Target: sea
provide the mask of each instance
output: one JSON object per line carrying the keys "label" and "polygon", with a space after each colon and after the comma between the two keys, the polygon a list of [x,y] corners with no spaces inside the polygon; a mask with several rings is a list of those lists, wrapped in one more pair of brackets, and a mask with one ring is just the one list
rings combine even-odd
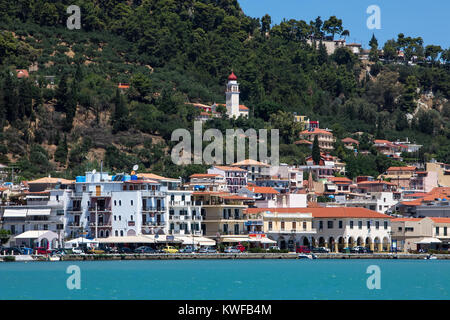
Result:
{"label": "sea", "polygon": [[450,260],[444,260],[319,260],[267,260],[205,260],[200,260],[74,261],[36,262],[8,262],[0,263],[0,299],[5,300],[41,300],[54,299],[58,300],[101,299],[166,300],[334,300],[348,299],[359,300],[426,299],[441,300],[450,298]]}

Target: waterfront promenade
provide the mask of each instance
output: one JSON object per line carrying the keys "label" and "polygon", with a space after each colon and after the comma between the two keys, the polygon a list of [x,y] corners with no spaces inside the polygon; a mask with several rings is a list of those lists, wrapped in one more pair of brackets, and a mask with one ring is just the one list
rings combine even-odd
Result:
{"label": "waterfront promenade", "polygon": [[[205,254],[178,254],[103,254],[67,255],[59,256],[59,261],[90,261],[113,260],[195,260],[216,259],[220,260],[239,259],[298,259],[298,254],[292,253],[251,253],[231,254],[227,253]],[[428,254],[389,253],[356,254],[345,253],[315,253],[317,259],[397,259],[422,260],[426,258]],[[32,255],[26,256],[14,256],[16,259],[8,258],[13,256],[0,256],[0,262],[9,261],[49,261],[48,257],[41,255]],[[450,254],[433,254],[438,260],[450,260]]]}

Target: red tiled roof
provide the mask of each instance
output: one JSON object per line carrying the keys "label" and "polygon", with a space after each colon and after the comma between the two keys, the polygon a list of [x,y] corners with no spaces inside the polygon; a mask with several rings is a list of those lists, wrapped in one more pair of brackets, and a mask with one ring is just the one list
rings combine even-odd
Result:
{"label": "red tiled roof", "polygon": [[271,187],[266,187],[252,186],[248,186],[247,189],[254,193],[267,194],[278,194],[279,192],[273,188]]}
{"label": "red tiled roof", "polygon": [[450,223],[450,218],[446,217],[430,217],[431,220],[436,223]]}
{"label": "red tiled roof", "polygon": [[359,141],[356,140],[349,137],[345,138],[341,140],[343,143],[353,143],[359,145]]}
{"label": "red tiled roof", "polygon": [[248,208],[247,213],[251,214],[268,211],[272,212],[283,213],[312,213],[313,218],[377,218],[390,219],[393,217],[364,208],[354,207],[321,207],[319,208]]}
{"label": "red tiled roof", "polygon": [[362,185],[377,184],[396,185],[395,184],[387,181],[380,180],[377,180],[373,181],[362,181],[357,183],[358,185]]}
{"label": "red tiled roof", "polygon": [[417,167],[413,166],[406,166],[404,167],[390,167],[385,171],[413,171],[417,169]]}
{"label": "red tiled roof", "polygon": [[421,218],[395,218],[390,221],[392,222],[398,222],[413,221],[419,221],[423,219]]}
{"label": "red tiled roof", "polygon": [[17,78],[28,78],[29,76],[28,70],[24,69],[18,69],[16,70],[17,74]]}
{"label": "red tiled roof", "polygon": [[246,172],[247,171],[238,167],[224,166],[213,166],[216,168],[220,170],[227,171],[242,171]]}
{"label": "red tiled roof", "polygon": [[315,128],[311,131],[305,130],[300,133],[303,134],[321,134],[332,135],[332,133],[328,131],[322,129],[316,128]]}
{"label": "red tiled roof", "polygon": [[345,177],[331,177],[327,179],[331,182],[338,183],[347,183],[351,184],[352,182],[353,181]]}
{"label": "red tiled roof", "polygon": [[231,71],[233,72],[229,75],[228,80],[233,81],[237,80],[237,76],[235,75],[233,71]]}
{"label": "red tiled roof", "polygon": [[249,111],[249,108],[244,105],[239,105],[239,110],[242,111]]}
{"label": "red tiled roof", "polygon": [[302,140],[295,141],[294,144],[303,144],[312,145],[313,143],[307,140],[301,139]]}

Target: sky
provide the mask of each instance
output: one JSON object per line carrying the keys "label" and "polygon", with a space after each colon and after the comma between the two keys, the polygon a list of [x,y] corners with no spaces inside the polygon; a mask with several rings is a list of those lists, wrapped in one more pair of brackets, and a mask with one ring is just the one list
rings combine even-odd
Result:
{"label": "sky", "polygon": [[[366,49],[373,33],[377,39],[380,47],[389,39],[396,39],[399,33],[404,33],[406,37],[422,37],[425,45],[434,44],[446,48],[450,48],[450,0],[430,0],[426,1],[420,0],[237,0],[246,15],[260,18],[267,13],[272,17],[272,24],[279,24],[284,18],[288,19],[304,20],[308,23],[319,15],[323,21],[334,15],[338,18],[343,20],[343,28],[350,30],[350,37],[347,37],[347,42],[361,43]],[[368,29],[367,21],[371,14],[365,12],[370,5],[379,6],[381,29]]]}

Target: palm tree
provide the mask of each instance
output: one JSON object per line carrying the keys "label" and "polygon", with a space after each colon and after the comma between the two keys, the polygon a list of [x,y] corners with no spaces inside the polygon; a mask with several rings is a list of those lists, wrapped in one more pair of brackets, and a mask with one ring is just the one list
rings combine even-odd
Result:
{"label": "palm tree", "polygon": [[345,41],[347,36],[348,37],[350,34],[349,30],[345,29],[347,30],[344,30],[341,34],[341,36],[345,37],[344,38]]}

